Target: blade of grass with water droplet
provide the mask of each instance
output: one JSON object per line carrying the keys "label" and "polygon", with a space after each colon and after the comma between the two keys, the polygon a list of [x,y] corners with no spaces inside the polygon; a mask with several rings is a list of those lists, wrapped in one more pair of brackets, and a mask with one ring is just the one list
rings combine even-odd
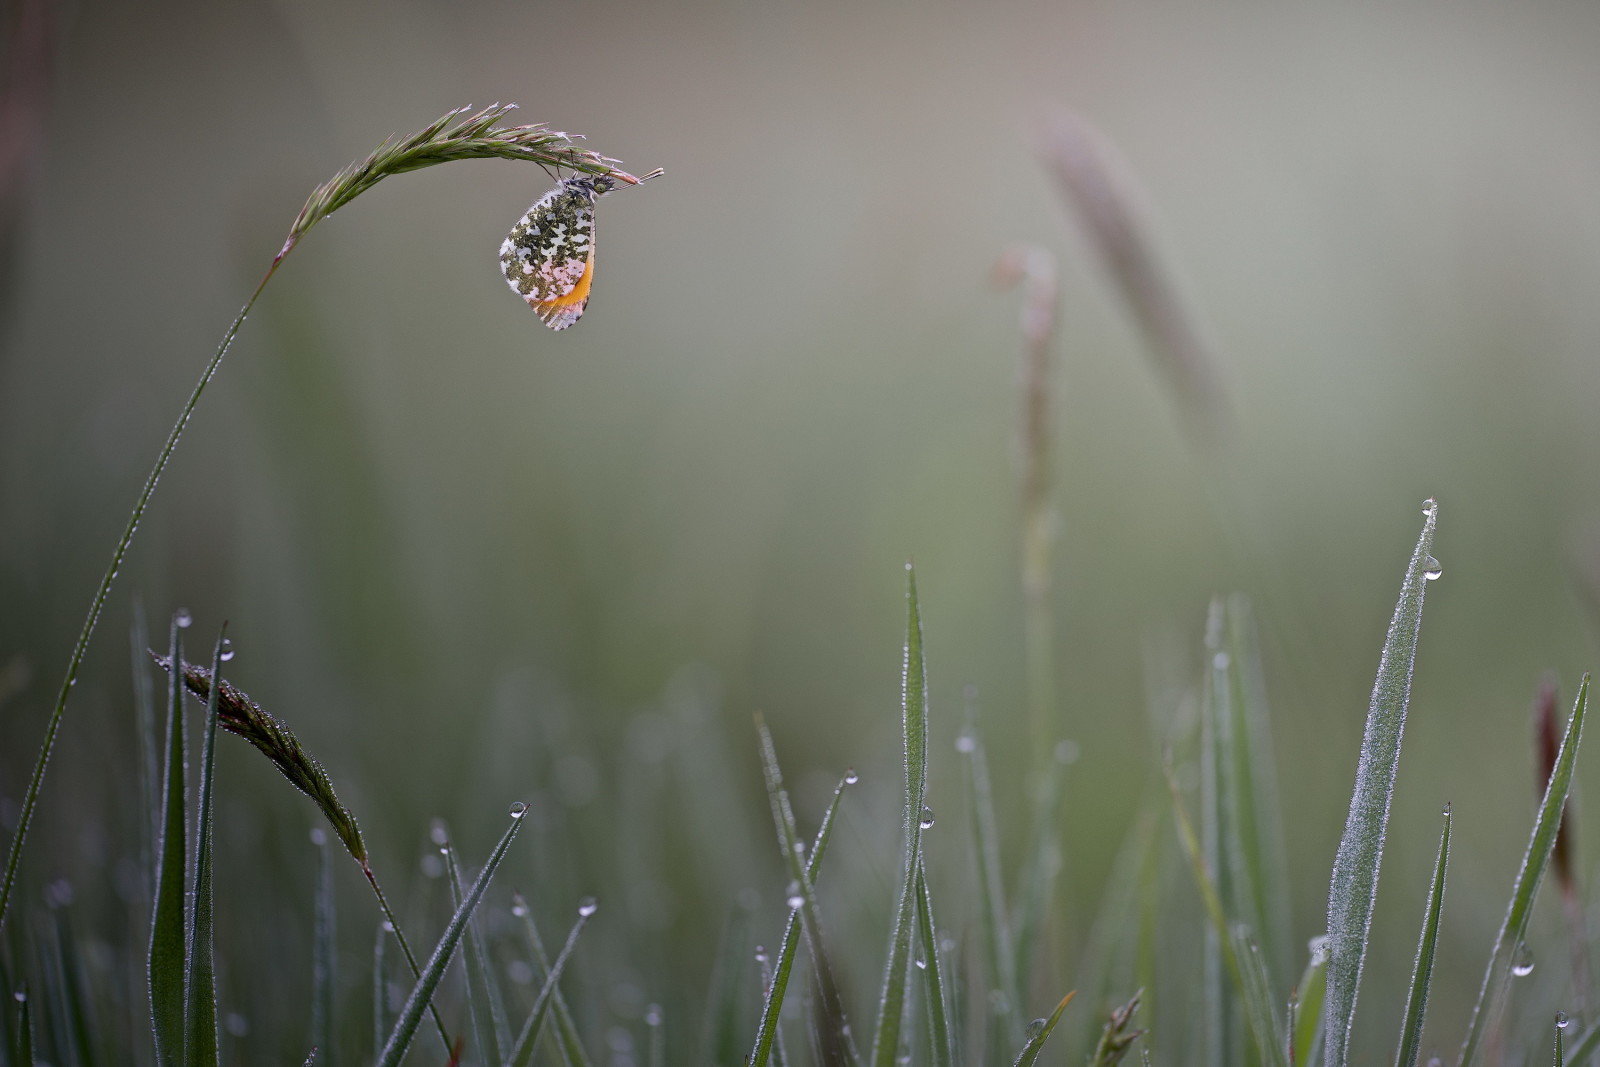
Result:
{"label": "blade of grass with water droplet", "polygon": [[[161,811],[161,835],[158,845],[159,861],[148,960],[152,1024],[156,1061],[163,1066],[181,1064],[184,1053],[186,895],[188,891],[188,834],[186,804],[187,745],[183,708],[183,683],[175,672],[169,680]],[[181,662],[182,632],[174,617],[170,631],[171,662]]]}
{"label": "blade of grass with water droplet", "polygon": [[1294,1000],[1296,1007],[1293,1031],[1293,1067],[1317,1067],[1321,1062],[1320,1057],[1324,1040],[1325,1028],[1323,1008],[1326,988],[1326,950],[1324,941],[1322,947],[1312,950],[1307,965],[1295,990]]}
{"label": "blade of grass with water droplet", "polygon": [[337,987],[335,938],[336,922],[331,856],[325,833],[319,827],[310,835],[316,854],[316,883],[314,897],[311,1045],[316,1049],[319,1062],[327,1067],[331,1067],[338,1061],[332,1046],[333,1021],[335,1017],[335,992]]}
{"label": "blade of grass with water droplet", "polygon": [[1437,573],[1430,553],[1435,531],[1437,509],[1430,500],[1424,509],[1425,522],[1406,571],[1402,588],[1386,635],[1368,711],[1351,804],[1334,863],[1329,894],[1325,1040],[1327,1067],[1346,1067],[1351,1030],[1377,888],[1382,852],[1398,763],[1428,573]]}
{"label": "blade of grass with water droplet", "polygon": [[[564,1067],[591,1067],[590,1061],[584,1049],[574,1021],[560,988],[557,984],[552,988],[551,1001],[557,1029],[557,1046],[563,1059]],[[551,966],[536,925],[526,901],[519,895],[513,895],[513,913],[520,916],[523,920],[525,931],[539,968],[545,975],[549,974]]]}
{"label": "blade of grass with water droplet", "polygon": [[1538,811],[1530,841],[1516,879],[1504,921],[1494,944],[1458,1061],[1459,1067],[1471,1067],[1490,1021],[1498,1015],[1508,981],[1514,948],[1523,941],[1539,885],[1553,850],[1563,811],[1570,789],[1585,714],[1590,678],[1585,674],[1555,764]]}
{"label": "blade of grass with water droplet", "polygon": [[1436,950],[1451,830],[1451,809],[1447,806],[1444,811],[1444,822],[1434,876],[1427,901],[1424,920],[1415,962],[1411,987],[1407,1002],[1401,1036],[1396,1058],[1397,1067],[1414,1067],[1420,1055],[1422,1032]]}
{"label": "blade of grass with water droplet", "polygon": [[923,965],[922,969],[929,1028],[930,1063],[935,1067],[952,1067],[954,1056],[949,1010],[939,953],[939,945],[924,864],[920,864],[917,873],[917,901],[918,925]]}
{"label": "blade of grass with water droplet", "polygon": [[506,1061],[507,1067],[525,1067],[529,1061],[548,1012],[549,1006],[558,988],[559,979],[573,952],[579,935],[594,911],[591,906],[580,905],[578,917],[571,929],[563,946],[552,965]]}
{"label": "blade of grass with water droplet", "polygon": [[520,816],[514,816],[474,883],[451,919],[405,1003],[387,1039],[378,1061],[378,1067],[396,1067],[402,1060],[421,1019],[466,928],[466,923],[476,909],[523,821]]}
{"label": "blade of grass with water droplet", "polygon": [[[502,1010],[493,999],[486,953],[477,922],[469,919],[464,939],[467,977],[468,1005],[478,1049],[478,1056],[487,1064],[502,1062],[502,1048],[509,1047],[508,1027]],[[459,907],[464,894],[458,856],[452,843],[447,842],[443,848],[454,907]]]}
{"label": "blade of grass with water droplet", "polygon": [[1021,997],[1016,984],[1017,967],[1006,904],[997,827],[986,750],[977,721],[975,704],[969,700],[966,727],[958,742],[958,749],[964,756],[974,853],[977,864],[979,904],[984,942],[988,992],[999,990],[1006,1000],[1000,1027],[991,1026],[990,1055],[996,1059],[1023,1040],[1020,1012]]}
{"label": "blade of grass with water droplet", "polygon": [[[185,991],[186,1067],[215,1067],[220,1057],[216,994],[212,868],[214,807],[215,745],[218,721],[218,696],[221,686],[213,686],[207,703],[200,764],[195,835],[195,851],[185,967]],[[215,643],[210,677],[218,679],[225,632],[225,626]]]}
{"label": "blade of grass with water droplet", "polygon": [[36,1061],[34,1050],[33,1029],[30,999],[25,983],[18,992],[17,998],[19,1019],[13,1047],[14,1053],[14,1062],[25,1067],[33,1067]]}
{"label": "blade of grass with water droplet", "polygon": [[[779,1019],[800,938],[804,906],[799,909],[791,909],[764,1004],[754,1048],[748,1060],[750,1067],[765,1067],[769,1056],[776,1051],[779,1035]],[[844,789],[853,779],[853,774],[847,773],[837,787],[822,820],[805,868],[805,884],[814,888],[816,875],[831,835],[831,829]],[[769,793],[779,827],[780,846],[790,858],[796,855],[794,844],[797,839],[790,836],[782,811],[787,809],[787,797],[779,798],[782,788],[774,751],[770,759],[770,768],[767,774]],[[770,738],[762,726],[764,765],[771,746]],[[844,1055],[845,1040],[841,1034],[839,1046],[830,1055],[836,1058]],[[826,958],[819,965],[814,954],[814,966],[826,966]],[[775,776],[778,783],[775,790],[772,784]]]}
{"label": "blade of grass with water droplet", "polygon": [[1051,1015],[1036,1030],[1031,1026],[1029,1037],[1014,1062],[1014,1067],[1034,1067],[1045,1043],[1057,1025],[1067,1005],[1075,995],[1074,991],[1068,993],[1059,1003]]}
{"label": "blade of grass with water droplet", "polygon": [[871,1056],[872,1067],[894,1067],[899,1053],[901,1024],[913,934],[916,872],[921,862],[921,828],[926,791],[927,761],[927,684],[921,624],[914,570],[907,564],[907,633],[903,656],[902,721],[905,752],[905,836],[900,890],[886,965]]}

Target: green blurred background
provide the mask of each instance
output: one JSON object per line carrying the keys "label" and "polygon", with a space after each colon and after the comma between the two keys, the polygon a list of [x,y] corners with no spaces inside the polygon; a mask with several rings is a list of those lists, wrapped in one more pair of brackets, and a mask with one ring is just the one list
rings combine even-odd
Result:
{"label": "green blurred background", "polygon": [[[188,387],[312,187],[392,133],[418,129],[450,107],[504,100],[661,180],[602,201],[598,279],[586,318],[561,335],[545,330],[498,277],[498,241],[549,181],[535,166],[476,161],[389,180],[311,234],[272,284],[199,411],[129,558],[74,698],[24,868],[25,902],[67,879],[81,934],[114,945],[143,938],[126,890],[138,840],[128,629],[137,597],[159,638],[171,609],[191,608],[198,642],[229,619],[236,682],[291,725],[339,784],[423,942],[438,928],[439,887],[420,866],[431,816],[449,819],[469,857],[485,854],[512,799],[533,801],[536,818],[509,873],[556,935],[583,893],[603,901],[573,969],[594,1043],[635,1035],[646,1002],[665,1003],[674,1058],[689,1061],[721,925],[758,891],[751,939],[777,941],[783,883],[760,785],[751,714],[766,714],[808,826],[845,765],[863,771],[838,839],[831,905],[858,1014],[876,989],[893,883],[904,559],[917,561],[932,683],[934,855],[951,924],[971,915],[961,776],[951,747],[969,682],[983,706],[1009,848],[1020,850],[1028,813],[1015,440],[1018,296],[989,286],[989,265],[1012,240],[1038,241],[1060,256],[1062,308],[1055,350],[1059,732],[1081,746],[1067,789],[1062,918],[1052,968],[1065,989],[1116,848],[1153,781],[1175,687],[1196,681],[1207,598],[1237,588],[1252,595],[1263,634],[1300,940],[1318,933],[1380,643],[1428,494],[1439,498],[1442,580],[1431,586],[1356,1045],[1374,1057],[1393,1045],[1443,803],[1455,802],[1456,838],[1429,1042],[1456,1044],[1532,818],[1528,708],[1543,671],[1561,678],[1564,707],[1596,649],[1575,562],[1599,553],[1600,9],[1584,3],[1210,4],[282,3],[61,4],[51,10],[48,85],[7,248],[0,339],[0,664],[12,685],[0,710],[0,788],[12,821],[74,634],[130,504]],[[223,995],[261,1054],[303,1055],[315,812],[243,744],[221,742]],[[1097,257],[1035,153],[1044,123],[1067,108],[1090,119],[1124,154],[1190,302],[1214,340],[1237,425],[1223,453],[1203,461]],[[373,911],[350,864],[338,866],[347,1003],[358,1048]],[[1549,892],[1536,921],[1540,1018],[1560,1004],[1564,936]]]}

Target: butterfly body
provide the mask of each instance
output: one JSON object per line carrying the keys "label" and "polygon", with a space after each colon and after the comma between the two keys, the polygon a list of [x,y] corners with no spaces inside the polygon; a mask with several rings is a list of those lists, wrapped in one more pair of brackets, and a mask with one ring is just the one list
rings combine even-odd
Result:
{"label": "butterfly body", "polygon": [[500,248],[500,263],[507,282],[552,329],[561,330],[573,325],[584,312],[592,286],[595,244],[595,199],[614,189],[615,181],[609,177],[578,174],[563,178],[558,185],[542,196],[514,226]]}

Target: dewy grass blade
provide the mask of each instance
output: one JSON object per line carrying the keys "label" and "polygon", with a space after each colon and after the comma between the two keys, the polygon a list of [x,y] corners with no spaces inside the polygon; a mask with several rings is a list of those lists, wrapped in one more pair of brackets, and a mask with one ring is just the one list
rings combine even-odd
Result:
{"label": "dewy grass blade", "polygon": [[952,1067],[954,1055],[948,1004],[939,951],[939,944],[924,864],[918,866],[916,888],[920,958],[917,965],[922,972],[928,1016],[930,1064],[934,1067]]}
{"label": "dewy grass blade", "polygon": [[1313,939],[1307,965],[1295,990],[1296,1012],[1293,1033],[1293,1067],[1318,1067],[1325,1035],[1325,1020],[1323,1008],[1325,1000],[1327,951],[1325,936]]}
{"label": "dewy grass blade", "polygon": [[900,1045],[900,1033],[914,924],[916,874],[921,862],[921,833],[925,808],[927,764],[927,684],[919,606],[914,571],[907,562],[907,631],[903,663],[903,735],[905,751],[906,790],[904,819],[905,839],[900,891],[886,965],[871,1056],[872,1067],[895,1067]]}
{"label": "dewy grass blade", "polygon": [[403,1058],[424,1012],[444,974],[456,946],[465,932],[467,922],[479,904],[492,878],[520,827],[527,809],[520,801],[512,807],[510,823],[473,885],[451,919],[403,1007],[379,1057],[378,1067],[397,1067]]}
{"label": "dewy grass blade", "polygon": [[1415,1067],[1420,1054],[1423,1026],[1436,951],[1440,917],[1444,892],[1451,828],[1451,810],[1448,805],[1444,810],[1444,823],[1436,863],[1436,868],[1425,910],[1410,992],[1408,996],[1401,1037],[1396,1056],[1396,1067]]}
{"label": "dewy grass blade", "polygon": [[[218,720],[218,698],[220,686],[213,686],[207,704],[201,756],[197,806],[192,894],[190,907],[185,976],[186,1013],[186,1067],[216,1067],[220,1057],[216,996],[212,867],[214,806],[215,744]],[[220,665],[226,639],[224,627],[215,644],[210,677],[220,678]]]}
{"label": "dewy grass blade", "polygon": [[[558,1044],[564,1067],[593,1067],[584,1049],[573,1018],[558,985],[552,987],[551,1002],[556,1021]],[[513,914],[523,920],[526,933],[538,967],[546,976],[550,971],[550,963],[530,910],[525,900],[519,895],[513,895]]]}
{"label": "dewy grass blade", "polygon": [[1067,994],[1059,1003],[1048,1019],[1036,1021],[1028,1027],[1028,1036],[1025,1044],[1014,1062],[1014,1067],[1034,1067],[1045,1043],[1057,1025],[1067,1005],[1075,996],[1075,991]]}
{"label": "dewy grass blade", "polygon": [[1537,891],[1554,846],[1562,814],[1569,792],[1586,709],[1590,678],[1584,675],[1557,759],[1538,811],[1528,848],[1516,879],[1505,919],[1493,948],[1458,1061],[1459,1067],[1471,1067],[1490,1022],[1499,1014],[1516,949],[1523,941]]}
{"label": "dewy grass blade", "polygon": [[[791,908],[774,970],[772,981],[766,995],[754,1047],[748,1061],[750,1067],[765,1067],[776,1046],[780,1015],[800,938],[803,908]],[[825,813],[805,867],[805,884],[814,887],[816,875],[829,840],[835,815],[846,786],[856,781],[856,774],[851,770],[841,780]],[[790,857],[795,855],[794,842],[786,832],[788,827],[780,812],[788,808],[786,795],[780,799],[773,789],[773,775],[777,774],[775,752],[770,761],[769,794],[780,829],[780,844]],[[764,754],[771,749],[770,738],[762,727]],[[827,963],[814,957],[814,966],[821,967]],[[840,1046],[846,1044],[841,1034]],[[781,776],[777,788],[781,792]],[[835,1053],[843,1054],[842,1048]]]}
{"label": "dewy grass blade", "polygon": [[[487,956],[477,922],[469,919],[465,939],[465,952],[467,975],[468,1004],[478,1048],[478,1056],[486,1065],[501,1062],[503,1048],[509,1047],[509,1039],[502,1042],[500,1034],[508,1029],[502,1013],[497,1013],[492,1002]],[[458,857],[453,845],[447,842],[442,846],[454,905],[458,907],[464,894]]]}
{"label": "dewy grass blade", "polygon": [[1369,707],[1350,809],[1336,854],[1329,893],[1327,979],[1325,1037],[1327,1067],[1347,1067],[1350,1036],[1376,892],[1383,846],[1398,763],[1427,580],[1438,576],[1439,566],[1431,555],[1438,506],[1430,498],[1424,505],[1425,522],[1409,564],[1384,643]]}
{"label": "dewy grass blade", "polygon": [[[316,850],[316,881],[314,904],[311,1042],[323,1067],[333,1067],[337,1060],[332,1044],[333,1023],[335,1016],[335,992],[337,987],[336,938],[336,917],[333,891],[332,858],[325,831],[318,827],[311,831],[311,840]],[[376,995],[380,1008],[382,994],[380,977]]]}
{"label": "dewy grass blade", "polygon": [[973,845],[978,867],[979,906],[984,936],[987,990],[999,990],[1005,1002],[996,1013],[996,1047],[990,1049],[991,1057],[1022,1042],[1021,999],[1016,983],[1017,967],[1006,905],[999,842],[986,750],[976,719],[976,709],[969,690],[966,726],[955,745],[965,757]]}
{"label": "dewy grass blade", "polygon": [[580,903],[577,919],[571,929],[564,945],[550,969],[525,1022],[505,1062],[508,1067],[526,1067],[548,1012],[549,1005],[558,987],[559,979],[573,952],[579,935],[596,910],[596,904],[591,899]]}
{"label": "dewy grass blade", "polygon": [[[149,985],[156,1062],[162,1067],[182,1064],[184,1053],[186,899],[189,879],[186,804],[187,752],[182,680],[175,674],[169,679],[159,861],[148,960]],[[187,614],[173,617],[170,634],[171,659],[181,662],[182,643],[180,621],[187,625]]]}

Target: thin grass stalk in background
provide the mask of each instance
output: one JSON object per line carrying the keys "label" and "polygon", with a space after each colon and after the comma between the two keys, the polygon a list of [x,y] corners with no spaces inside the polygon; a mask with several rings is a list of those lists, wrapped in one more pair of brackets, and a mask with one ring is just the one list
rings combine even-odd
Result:
{"label": "thin grass stalk in background", "polygon": [[967,693],[967,723],[956,744],[964,758],[970,813],[969,822],[973,836],[973,853],[977,862],[978,902],[984,942],[988,997],[998,992],[1003,999],[1003,1011],[989,1012],[998,1026],[989,1026],[992,1037],[988,1054],[994,1058],[1023,1041],[1021,1018],[1022,1004],[1017,982],[1018,973],[1006,903],[999,849],[999,839],[985,745],[977,721],[976,702],[969,686]]}
{"label": "thin grass stalk in background", "polygon": [[1045,1043],[1053,1032],[1069,1002],[1073,999],[1075,992],[1069,992],[1058,1004],[1048,1019],[1036,1020],[1027,1028],[1027,1040],[1014,1062],[1014,1067],[1034,1067]]}
{"label": "thin grass stalk in background", "polygon": [[[311,840],[316,852],[316,880],[314,896],[311,1044],[322,1067],[336,1067],[338,1058],[333,1047],[333,1035],[337,982],[336,928],[335,899],[333,893],[332,859],[326,834],[319,826],[311,831]],[[381,998],[381,955],[377,962],[380,971],[379,988],[375,994]]]}
{"label": "thin grass stalk in background", "polygon": [[1267,969],[1260,949],[1247,926],[1237,923],[1229,931],[1233,957],[1236,961],[1244,1012],[1257,1041],[1257,1047],[1261,1062],[1272,1067],[1287,1067],[1287,1045],[1283,1021],[1277,1010],[1277,1000],[1272,994]]}
{"label": "thin grass stalk in background", "polygon": [[666,1067],[665,1037],[664,1028],[664,1013],[660,1004],[649,1004],[645,1010],[644,1020],[648,1029],[649,1067]]}
{"label": "thin grass stalk in background", "polygon": [[929,1063],[934,1067],[952,1067],[954,1060],[954,1047],[946,992],[939,952],[939,939],[926,878],[925,863],[918,867],[916,884],[918,925],[921,956],[916,965],[922,972],[928,1021]]}
{"label": "thin grass stalk in background", "polygon": [[63,906],[52,914],[51,933],[56,1010],[66,1039],[62,1047],[62,1058],[81,1067],[94,1067],[96,1060],[95,1035],[97,1031],[89,1017],[89,1006],[84,995],[83,978],[80,961],[87,962],[86,948],[77,941]]}
{"label": "thin grass stalk in background", "polygon": [[252,308],[285,258],[316,224],[388,176],[464,159],[499,158],[532,162],[548,168],[607,175],[628,185],[642,180],[612,166],[618,161],[575,147],[572,138],[538,124],[497,128],[494,124],[516,107],[498,104],[461,118],[470,108],[457,108],[410,137],[386,141],[363,161],[349,165],[311,194],[290,228],[286,240],[211,356],[162,446],[113,551],[112,559],[92,598],[87,615],[74,646],[23,801],[0,886],[0,929],[4,928],[19,862],[65,709],[104,605],[156,488],[197,405]]}
{"label": "thin grass stalk in background", "polygon": [[[187,751],[182,680],[175,674],[169,678],[162,804],[162,827],[148,963],[151,1014],[156,1062],[161,1067],[183,1064],[184,1044],[186,925],[189,850],[187,841],[186,788]],[[170,631],[170,659],[181,663],[183,626],[189,625],[186,612],[173,618]]]}
{"label": "thin grass stalk in background", "polygon": [[426,1005],[431,1003],[433,994],[443,976],[455,948],[464,933],[467,921],[476,909],[523,821],[527,806],[518,801],[511,809],[511,821],[468,893],[452,917],[404,1005],[378,1059],[378,1067],[398,1067],[414,1035]]}
{"label": "thin grass stalk in background", "polygon": [[[510,1039],[503,1009],[497,1010],[487,956],[478,923],[474,919],[468,921],[465,939],[465,951],[469,1013],[472,1020],[479,1058],[486,1064],[501,1063],[503,1050],[510,1047]],[[448,837],[440,849],[444,857],[454,907],[459,907],[464,893],[458,856]]]}
{"label": "thin grass stalk in background", "polygon": [[1032,986],[1035,954],[1040,947],[1047,947],[1046,920],[1053,913],[1059,914],[1061,906],[1055,899],[1055,888],[1061,865],[1058,818],[1070,742],[1061,742],[1046,749],[1040,764],[1030,843],[1018,883],[1013,940],[1016,959],[1016,988],[1023,999],[1013,1011],[1013,1018],[1019,1022]]}
{"label": "thin grass stalk in background", "polygon": [[[1577,838],[1574,822],[1575,797],[1570,797],[1563,809],[1551,862],[1560,893],[1568,940],[1571,947],[1571,968],[1576,1017],[1581,1021],[1587,1018],[1590,986],[1589,939],[1583,896],[1577,877]],[[1546,679],[1541,686],[1534,708],[1535,759],[1535,792],[1539,796],[1549,780],[1557,758],[1561,733],[1558,712],[1558,689],[1553,679]]]}
{"label": "thin grass stalk in background", "polygon": [[744,907],[736,907],[724,922],[710,979],[699,1062],[717,1064],[740,1064],[745,1040],[742,994],[746,988],[746,975],[750,959],[746,948],[750,942],[750,916]]}
{"label": "thin grass stalk in background", "polygon": [[1489,1023],[1499,1016],[1516,951],[1523,941],[1537,891],[1555,844],[1562,811],[1569,794],[1585,714],[1590,678],[1584,675],[1555,764],[1538,811],[1530,841],[1515,882],[1508,909],[1491,954],[1458,1060],[1459,1067],[1469,1067],[1475,1060]]}
{"label": "thin grass stalk in background", "polygon": [[[748,1067],[765,1067],[768,1057],[776,1051],[781,1040],[779,1025],[782,1007],[800,939],[803,909],[791,908],[775,965],[771,982],[767,990],[753,1051],[748,1058]],[[856,782],[856,774],[850,770],[840,781],[825,812],[805,866],[806,883],[814,886],[814,881],[831,835],[831,830],[845,787]],[[780,845],[787,840],[780,821]],[[814,959],[813,967],[822,966],[827,962]],[[787,845],[790,855],[795,854],[792,845]]]}
{"label": "thin grass stalk in background", "polygon": [[[551,1003],[556,1022],[557,1044],[565,1067],[592,1067],[560,987],[552,986]],[[527,902],[518,894],[513,894],[513,916],[521,917],[539,972],[547,976],[550,972],[551,965]]]}
{"label": "thin grass stalk in background", "polygon": [[378,923],[373,952],[372,1016],[373,1020],[373,1055],[376,1056],[381,1049],[391,1026],[388,1013],[388,993],[385,969],[385,938],[388,931],[388,922],[384,920]]}
{"label": "thin grass stalk in background", "polygon": [[1294,991],[1295,1017],[1292,1033],[1291,1059],[1293,1067],[1320,1067],[1325,1033],[1325,1018],[1323,1007],[1325,1001],[1327,952],[1325,935],[1312,940],[1308,962]]}
{"label": "thin grass stalk in background", "polygon": [[1396,1067],[1414,1067],[1420,1055],[1421,1040],[1435,956],[1445,882],[1451,827],[1451,808],[1447,805],[1444,811],[1444,822],[1434,876],[1427,901],[1422,929],[1396,1057]]}
{"label": "thin grass stalk in background", "polygon": [[[189,925],[186,933],[185,990],[186,1067],[217,1067],[220,1055],[216,997],[213,878],[213,842],[215,753],[220,685],[215,687],[208,698],[202,745],[194,839],[193,886],[189,910]],[[224,627],[215,644],[211,670],[212,678],[218,678],[226,639]]]}
{"label": "thin grass stalk in background", "polygon": [[907,636],[904,650],[902,688],[902,730],[905,758],[905,795],[903,861],[899,894],[886,965],[871,1056],[872,1067],[894,1067],[899,1054],[901,1023],[913,933],[916,873],[921,863],[921,832],[924,819],[927,769],[927,682],[915,574],[911,564],[907,562]]}
{"label": "thin grass stalk in background", "polygon": [[1574,1043],[1566,1058],[1568,1067],[1579,1067],[1589,1061],[1600,1048],[1600,1023],[1592,1026]]}
{"label": "thin grass stalk in background", "polygon": [[1570,1023],[1566,1013],[1557,1013],[1554,1022],[1554,1038],[1553,1061],[1554,1067],[1563,1067],[1565,1060],[1563,1049],[1563,1042],[1564,1032]]}
{"label": "thin grass stalk in background", "polygon": [[[1201,964],[1203,1056],[1205,1067],[1223,1067],[1239,1062],[1240,1044],[1235,1023],[1235,990],[1224,978],[1224,954],[1230,952],[1228,916],[1236,914],[1233,888],[1234,871],[1225,854],[1224,837],[1232,827],[1224,808],[1228,800],[1227,767],[1223,752],[1227,744],[1222,736],[1229,700],[1226,688],[1226,664],[1219,665],[1220,653],[1214,653],[1202,688],[1200,742],[1200,822],[1201,868],[1215,889],[1222,922],[1213,921],[1203,932]],[[1207,625],[1206,647],[1213,648],[1217,642],[1214,635],[1220,627],[1220,604],[1214,601]]]}
{"label": "thin grass stalk in background", "polygon": [[1327,1067],[1346,1067],[1354,1013],[1377,888],[1380,864],[1399,758],[1427,581],[1440,573],[1438,563],[1430,556],[1438,508],[1431,498],[1424,505],[1425,522],[1411,559],[1383,646],[1367,718],[1350,809],[1335,858],[1329,894],[1325,1043]]}
{"label": "thin grass stalk in background", "polygon": [[155,892],[155,873],[158,866],[157,843],[161,835],[161,810],[160,739],[154,687],[151,677],[147,652],[149,645],[147,622],[142,602],[136,600],[130,629],[135,716],[138,779],[142,817],[140,821],[141,853],[146,881],[145,892],[152,900]]}
{"label": "thin grass stalk in background", "polygon": [[507,1067],[527,1067],[563,971],[574,950],[579,935],[590,918],[595,914],[596,906],[591,899],[580,903],[577,917],[560,952],[552,965],[523,1025],[505,1061]]}

